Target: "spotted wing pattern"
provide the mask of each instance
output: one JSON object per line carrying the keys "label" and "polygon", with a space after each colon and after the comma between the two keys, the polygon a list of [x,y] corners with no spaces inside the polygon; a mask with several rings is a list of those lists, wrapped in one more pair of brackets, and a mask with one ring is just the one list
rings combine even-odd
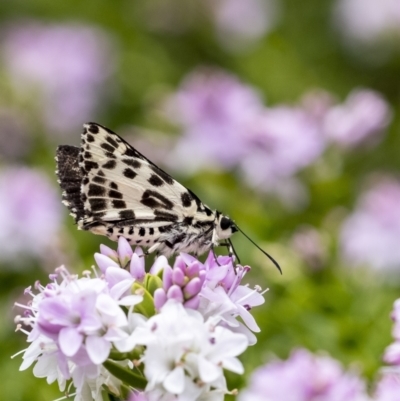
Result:
{"label": "spotted wing pattern", "polygon": [[112,240],[116,240],[122,235],[132,243],[148,246],[150,251],[156,250],[161,253],[168,254],[183,250],[201,253],[210,248],[216,215],[191,192],[150,161],[115,133],[97,123],[89,123],[84,125],[81,148],[65,145],[57,148],[57,172],[60,185],[63,190],[63,201],[70,210],[80,229],[89,230],[97,234],[106,235]]}

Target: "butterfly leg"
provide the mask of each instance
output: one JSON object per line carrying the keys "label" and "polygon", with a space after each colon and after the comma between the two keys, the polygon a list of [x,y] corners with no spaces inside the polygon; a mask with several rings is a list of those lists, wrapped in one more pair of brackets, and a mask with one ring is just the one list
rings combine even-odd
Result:
{"label": "butterfly leg", "polygon": [[227,242],[221,243],[220,246],[224,246],[227,247],[229,254],[228,254],[231,259],[234,255],[239,264],[241,263],[239,258],[236,252],[230,239],[227,239]]}
{"label": "butterfly leg", "polygon": [[145,255],[148,255],[152,253],[158,249],[162,243],[158,242],[156,243],[149,248],[145,253]]}
{"label": "butterfly leg", "polygon": [[144,251],[142,255],[139,256],[142,257],[148,256],[156,250],[157,250],[157,249],[160,245],[160,243],[155,243],[155,244],[151,246],[148,250]]}
{"label": "butterfly leg", "polygon": [[218,262],[217,256],[215,252],[215,247],[213,246],[212,245],[211,250],[213,253],[215,261],[219,267],[220,266],[222,265]]}

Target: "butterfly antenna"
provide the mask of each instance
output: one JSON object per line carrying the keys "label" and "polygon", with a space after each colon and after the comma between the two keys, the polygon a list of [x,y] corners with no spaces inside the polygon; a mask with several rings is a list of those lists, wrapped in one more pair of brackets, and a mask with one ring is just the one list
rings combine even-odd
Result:
{"label": "butterfly antenna", "polygon": [[235,225],[238,230],[239,231],[254,245],[265,255],[266,255],[277,268],[282,275],[282,270],[280,266],[276,260],[259,246],[241,229],[236,225]]}

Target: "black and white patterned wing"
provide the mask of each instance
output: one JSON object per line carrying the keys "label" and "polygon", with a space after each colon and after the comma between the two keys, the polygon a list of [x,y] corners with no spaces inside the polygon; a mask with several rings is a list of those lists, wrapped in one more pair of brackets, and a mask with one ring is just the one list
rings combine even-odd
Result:
{"label": "black and white patterned wing", "polygon": [[81,191],[81,198],[84,210],[84,217],[78,220],[78,224],[85,229],[96,226],[98,222],[112,222],[122,226],[124,222],[128,225],[133,223],[137,226],[160,227],[182,221],[188,217],[194,216],[199,207],[203,207],[201,203],[196,196],[166,173],[151,162],[116,134],[106,128],[94,123],[89,123],[84,125],[81,148],[79,154],[79,164],[82,176]]}

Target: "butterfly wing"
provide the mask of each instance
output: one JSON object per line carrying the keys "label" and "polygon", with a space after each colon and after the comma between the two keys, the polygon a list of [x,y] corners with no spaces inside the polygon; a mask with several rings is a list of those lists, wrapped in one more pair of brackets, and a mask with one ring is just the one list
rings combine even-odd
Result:
{"label": "butterfly wing", "polygon": [[[81,148],[79,152],[79,162],[81,184],[80,188],[81,202],[78,206],[77,201],[73,202],[74,208],[79,210],[77,223],[82,228],[90,227],[96,222],[121,222],[134,220],[136,225],[142,223],[151,226],[157,227],[183,221],[185,217],[192,216],[197,212],[199,201],[196,196],[149,160],[116,134],[108,129],[98,124],[90,123],[84,125]],[[76,171],[76,161],[71,161],[65,157],[66,150],[74,147],[59,147],[58,164],[58,173],[61,185],[67,193],[67,180],[71,174],[65,174],[66,169],[71,172],[66,166],[68,162]],[[76,151],[71,151],[72,155],[76,157]],[[83,214],[81,211],[83,203]]]}
{"label": "butterfly wing", "polygon": [[195,194],[175,180],[111,130],[95,123],[88,123],[84,125],[81,148],[65,145],[57,149],[58,178],[63,191],[63,202],[67,205],[80,228],[102,235],[107,235],[110,239],[115,240],[122,235],[133,243],[140,244],[150,247],[149,252],[156,249],[165,254],[186,250],[194,251],[209,248],[215,218],[215,214],[197,198]]}

